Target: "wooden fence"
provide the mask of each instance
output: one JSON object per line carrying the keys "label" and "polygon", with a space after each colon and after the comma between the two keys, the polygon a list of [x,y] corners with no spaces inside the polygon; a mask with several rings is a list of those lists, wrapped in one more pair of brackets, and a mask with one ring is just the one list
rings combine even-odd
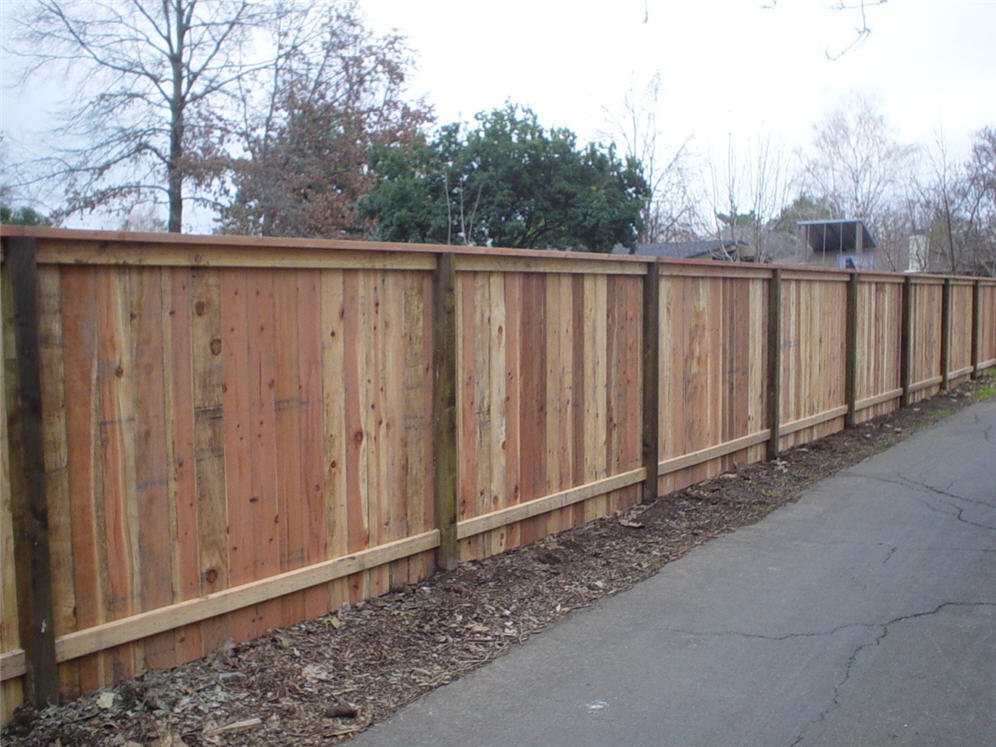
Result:
{"label": "wooden fence", "polygon": [[98,233],[4,227],[2,368],[0,518],[0,692],[4,722],[22,699],[43,703],[112,684],[152,667],[169,667],[202,656],[229,639],[240,641],[424,578],[437,568],[502,552],[889,411],[996,365],[996,281],[702,262],[684,263],[561,253],[361,243]]}

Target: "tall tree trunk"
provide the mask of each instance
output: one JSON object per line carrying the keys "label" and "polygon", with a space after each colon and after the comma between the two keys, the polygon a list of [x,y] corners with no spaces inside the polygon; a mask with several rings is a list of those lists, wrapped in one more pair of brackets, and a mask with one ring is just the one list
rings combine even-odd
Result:
{"label": "tall tree trunk", "polygon": [[170,104],[170,141],[167,167],[168,215],[168,232],[182,233],[183,146],[184,124],[184,56],[187,25],[190,19],[185,17],[182,1],[176,0],[173,7],[175,33],[170,58],[172,77],[172,92]]}
{"label": "tall tree trunk", "polygon": [[183,176],[180,161],[182,157],[183,117],[183,111],[182,108],[173,110],[170,130],[170,145],[169,160],[167,167],[169,215],[168,220],[168,232],[182,232],[182,212],[183,208],[182,193]]}

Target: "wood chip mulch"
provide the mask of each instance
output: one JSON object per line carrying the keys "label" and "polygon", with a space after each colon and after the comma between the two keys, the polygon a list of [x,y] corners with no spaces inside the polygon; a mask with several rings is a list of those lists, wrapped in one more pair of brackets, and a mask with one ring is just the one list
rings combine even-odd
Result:
{"label": "wood chip mulch", "polygon": [[750,465],[615,516],[599,520],[514,551],[462,566],[385,596],[221,650],[207,658],[166,671],[156,671],[42,712],[23,706],[1,735],[4,745],[216,745],[326,744],[346,739],[428,691],[482,665],[576,610],[633,586],[694,547],[718,535],[754,522],[795,498],[806,485],[856,463],[959,408],[993,394],[993,379],[984,379],[786,453],[778,460]]}

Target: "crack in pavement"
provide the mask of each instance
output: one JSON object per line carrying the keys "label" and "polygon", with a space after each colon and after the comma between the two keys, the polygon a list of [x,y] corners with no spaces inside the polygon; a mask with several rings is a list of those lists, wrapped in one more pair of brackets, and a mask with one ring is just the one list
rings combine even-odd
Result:
{"label": "crack in pavement", "polygon": [[955,509],[956,513],[954,516],[957,520],[976,527],[987,529],[992,531],[996,531],[996,526],[983,524],[963,518],[964,507],[959,506],[952,502],[941,499],[941,503],[949,506],[954,509]]}
{"label": "crack in pavement", "polygon": [[812,545],[822,547],[836,547],[834,546],[861,548],[875,547],[880,548],[888,548],[886,559],[882,560],[883,564],[889,560],[892,554],[898,550],[916,553],[996,553],[996,547],[968,547],[946,546],[897,546],[881,541],[871,544],[867,542],[835,540],[822,540],[805,538],[793,540],[799,544]]}
{"label": "crack in pavement", "polygon": [[852,670],[861,652],[870,647],[878,647],[887,637],[891,626],[903,622],[935,615],[949,607],[996,607],[996,602],[943,602],[931,610],[902,615],[885,622],[866,626],[867,627],[880,627],[879,633],[873,641],[863,643],[859,645],[852,651],[847,660],[843,676],[839,682],[834,685],[831,701],[825,709],[805,725],[795,740],[791,743],[791,747],[795,747],[801,743],[810,729],[817,724],[826,720],[829,715],[840,706],[841,691],[850,680]]}
{"label": "crack in pavement", "polygon": [[875,628],[881,623],[846,623],[824,631],[802,632],[793,632],[777,636],[758,633],[751,633],[731,630],[725,631],[695,631],[669,627],[663,628],[667,632],[706,638],[734,637],[779,642],[802,638],[812,638],[832,636],[841,631],[853,628]]}
{"label": "crack in pavement", "polygon": [[[983,500],[955,494],[943,489],[921,482],[907,478],[901,474],[896,473],[898,480],[879,475],[849,473],[843,476],[859,479],[865,479],[914,489],[920,488],[936,495],[962,501],[970,504],[992,508],[996,508],[996,504]],[[940,500],[943,504],[956,510],[954,514],[939,508],[924,498],[917,496],[917,500],[930,510],[967,524],[992,531],[996,531],[996,526],[976,522],[963,517],[964,508],[949,501]]]}
{"label": "crack in pavement", "polygon": [[895,552],[896,552],[897,548],[896,546],[890,546],[890,547],[885,557],[882,562],[882,565],[886,565],[889,561]]}

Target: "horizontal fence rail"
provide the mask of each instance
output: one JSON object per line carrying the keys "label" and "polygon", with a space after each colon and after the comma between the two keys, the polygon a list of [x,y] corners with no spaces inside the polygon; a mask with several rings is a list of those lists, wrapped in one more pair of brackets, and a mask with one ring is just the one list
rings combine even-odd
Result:
{"label": "horizontal fence rail", "polygon": [[107,686],[151,668],[172,667],[218,648],[426,578],[437,569],[503,552],[894,410],[996,366],[996,281],[565,253],[358,242],[106,233],[4,226],[1,301],[3,311],[0,515],[0,715],[5,723],[24,699],[38,704]]}

